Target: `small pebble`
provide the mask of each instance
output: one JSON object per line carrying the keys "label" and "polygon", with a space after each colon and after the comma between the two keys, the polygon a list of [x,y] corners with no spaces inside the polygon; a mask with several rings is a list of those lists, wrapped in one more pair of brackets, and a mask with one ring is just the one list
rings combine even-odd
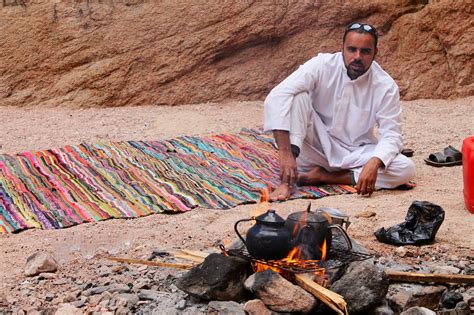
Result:
{"label": "small pebble", "polygon": [[395,253],[400,257],[405,257],[407,255],[407,251],[405,247],[401,246],[395,249]]}

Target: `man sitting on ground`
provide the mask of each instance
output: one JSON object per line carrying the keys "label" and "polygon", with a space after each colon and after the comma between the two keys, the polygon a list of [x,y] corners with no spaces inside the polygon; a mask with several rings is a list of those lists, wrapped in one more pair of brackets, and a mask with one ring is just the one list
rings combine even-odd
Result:
{"label": "man sitting on ground", "polygon": [[[399,90],[397,84],[374,60],[377,53],[378,34],[373,25],[354,23],[347,27],[344,33],[342,52],[331,54],[321,53],[304,64],[272,90],[267,97],[264,104],[265,120],[264,129],[273,131],[279,154],[281,184],[270,195],[270,200],[287,200],[296,185],[344,184],[356,186],[357,193],[370,196],[377,188],[393,188],[406,183],[415,176],[415,164],[400,153],[403,147],[400,123],[401,108],[399,102]],[[377,126],[379,137],[374,134]]]}

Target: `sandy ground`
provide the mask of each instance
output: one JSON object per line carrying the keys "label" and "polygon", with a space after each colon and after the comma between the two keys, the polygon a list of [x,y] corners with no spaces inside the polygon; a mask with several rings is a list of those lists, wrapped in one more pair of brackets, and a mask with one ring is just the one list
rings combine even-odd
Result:
{"label": "sandy ground", "polygon": [[[463,195],[462,167],[436,168],[426,165],[422,160],[430,153],[441,149],[450,144],[461,150],[463,138],[474,134],[474,97],[454,100],[420,100],[403,103],[404,112],[403,127],[406,146],[415,150],[414,160],[417,166],[416,188],[410,191],[379,191],[369,198],[356,195],[334,196],[311,201],[313,208],[325,206],[341,209],[351,216],[352,224],[348,231],[350,235],[361,243],[375,255],[393,256],[399,261],[416,264],[423,260],[440,260],[457,257],[473,256],[474,240],[474,216],[464,208]],[[256,205],[245,205],[228,210],[198,209],[180,215],[156,215],[130,220],[113,220],[91,223],[60,230],[29,230],[11,235],[0,235],[0,293],[8,294],[9,289],[24,280],[23,271],[27,257],[38,250],[46,250],[53,254],[64,269],[87,275],[87,271],[92,260],[102,259],[104,253],[127,257],[146,259],[154,249],[184,248],[210,251],[220,241],[228,242],[234,239],[233,222],[250,215]],[[262,102],[235,102],[223,104],[204,104],[173,107],[157,107],[151,106],[96,109],[48,108],[24,108],[0,107],[1,126],[0,153],[15,153],[25,150],[38,150],[83,142],[93,142],[106,139],[111,141],[163,139],[187,134],[205,134],[237,131],[242,127],[261,127],[263,117]],[[438,233],[434,244],[420,247],[407,246],[408,254],[403,259],[395,256],[395,246],[378,243],[372,233],[381,226],[387,227],[402,222],[410,205],[415,200],[426,200],[441,205],[446,212],[446,218]],[[308,200],[295,200],[271,205],[284,217],[294,211],[304,210]],[[354,215],[365,210],[376,211],[376,217],[355,219]]]}

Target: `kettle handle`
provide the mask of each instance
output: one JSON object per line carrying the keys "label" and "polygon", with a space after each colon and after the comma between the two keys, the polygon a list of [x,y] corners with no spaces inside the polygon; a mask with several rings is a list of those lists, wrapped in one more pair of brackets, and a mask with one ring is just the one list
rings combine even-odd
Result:
{"label": "kettle handle", "polygon": [[336,224],[332,225],[330,225],[329,228],[330,229],[336,228],[337,229],[342,233],[342,235],[346,242],[348,246],[348,250],[351,251],[352,249],[352,242],[351,242],[349,237],[346,232],[340,225]]}
{"label": "kettle handle", "polygon": [[234,229],[238,237],[242,240],[243,244],[247,247],[246,241],[244,239],[239,232],[237,227],[239,223],[249,221],[251,221],[255,219],[253,216],[252,218],[246,219],[242,219],[237,221],[234,225]]}

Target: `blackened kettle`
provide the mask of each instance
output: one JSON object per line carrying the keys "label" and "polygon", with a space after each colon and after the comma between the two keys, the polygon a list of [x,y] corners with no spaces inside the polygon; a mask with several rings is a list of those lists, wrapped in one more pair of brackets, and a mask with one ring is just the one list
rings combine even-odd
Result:
{"label": "blackened kettle", "polygon": [[[235,223],[234,229],[238,237],[242,240],[251,256],[257,259],[274,260],[285,258],[291,249],[291,234],[289,230],[285,228],[285,220],[281,217],[272,208],[265,213],[258,216],[240,220]],[[256,223],[247,232],[245,240],[238,231],[238,224],[245,221],[250,221],[255,219]]]}
{"label": "blackened kettle", "polygon": [[332,241],[332,229],[338,229],[346,241],[349,249],[352,249],[352,244],[346,232],[341,226],[336,224],[331,225],[332,222],[329,214],[323,210],[319,209],[314,212],[311,211],[311,205],[310,203],[305,211],[296,212],[289,215],[285,223],[285,225],[292,234],[292,246],[300,249],[301,258],[306,260],[311,259],[320,260],[323,256],[324,241],[326,243],[325,247],[326,255],[330,252]]}

